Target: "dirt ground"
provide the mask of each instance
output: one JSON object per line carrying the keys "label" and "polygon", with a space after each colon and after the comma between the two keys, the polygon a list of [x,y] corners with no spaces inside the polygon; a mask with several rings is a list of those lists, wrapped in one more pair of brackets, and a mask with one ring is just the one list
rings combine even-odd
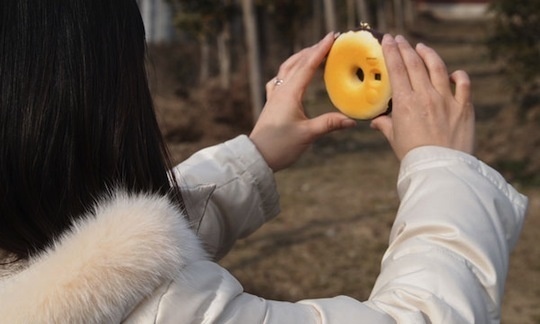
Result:
{"label": "dirt ground", "polygon": [[[301,299],[332,296],[345,294],[362,300],[367,298],[380,268],[380,261],[388,242],[389,231],[399,203],[395,187],[395,183],[399,164],[382,136],[369,128],[367,122],[360,122],[356,129],[335,133],[320,140],[293,167],[275,174],[281,198],[282,213],[249,238],[239,241],[231,253],[220,262],[236,276],[248,292],[267,298],[294,301]],[[489,143],[498,128],[496,116],[512,103],[499,68],[489,62],[482,41],[488,26],[481,22],[438,23],[428,22],[429,26],[418,25],[418,29],[409,36],[414,40],[420,40],[436,48],[447,62],[451,71],[458,68],[467,70],[471,75],[478,122],[479,157],[489,161],[491,155]],[[530,198],[530,208],[522,236],[512,256],[503,304],[502,323],[513,324],[540,323],[540,245],[535,243],[540,234],[540,187],[527,186],[515,181],[516,186]],[[214,123],[178,111],[177,100],[171,97],[156,97],[162,124],[174,159],[178,162],[198,148],[213,144],[245,131],[245,127],[230,127],[224,122]],[[309,114],[314,115],[333,109],[326,96],[319,74],[309,90],[305,105]],[[203,112],[210,108],[198,107]]]}

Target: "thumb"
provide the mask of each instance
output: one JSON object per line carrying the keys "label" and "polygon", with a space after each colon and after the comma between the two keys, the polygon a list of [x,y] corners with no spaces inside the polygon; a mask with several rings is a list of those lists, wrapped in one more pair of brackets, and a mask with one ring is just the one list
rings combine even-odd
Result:
{"label": "thumb", "polygon": [[358,122],[340,113],[333,112],[324,114],[309,120],[308,123],[311,135],[315,138],[326,134],[336,130],[356,127]]}
{"label": "thumb", "polygon": [[385,115],[374,118],[371,122],[370,125],[371,129],[372,128],[380,131],[386,138],[389,142],[392,142],[393,138],[393,125],[391,117]]}

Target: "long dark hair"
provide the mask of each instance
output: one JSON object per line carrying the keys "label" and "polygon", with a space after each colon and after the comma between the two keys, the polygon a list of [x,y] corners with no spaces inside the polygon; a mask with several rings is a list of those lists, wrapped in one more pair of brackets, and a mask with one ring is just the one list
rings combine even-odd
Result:
{"label": "long dark hair", "polygon": [[156,119],[146,77],[145,63],[146,47],[143,23],[135,0],[1,0],[0,4],[0,248],[24,258],[43,249],[76,218],[86,211],[98,198],[112,188],[121,187],[131,192],[156,192],[173,196],[181,204],[181,196],[177,187],[170,184],[169,171],[171,165]]}

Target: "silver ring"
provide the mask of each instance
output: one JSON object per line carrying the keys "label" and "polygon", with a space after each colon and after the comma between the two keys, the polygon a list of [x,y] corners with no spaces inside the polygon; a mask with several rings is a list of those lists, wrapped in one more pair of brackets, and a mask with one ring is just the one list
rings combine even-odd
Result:
{"label": "silver ring", "polygon": [[284,80],[277,77],[276,77],[273,82],[275,86],[279,86],[283,84],[284,82]]}

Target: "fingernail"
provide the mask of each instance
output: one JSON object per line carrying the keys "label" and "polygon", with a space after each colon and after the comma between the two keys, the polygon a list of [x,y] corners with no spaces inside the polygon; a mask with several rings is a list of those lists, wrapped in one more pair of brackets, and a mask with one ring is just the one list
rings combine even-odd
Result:
{"label": "fingernail", "polygon": [[312,46],[312,47],[316,47],[318,46],[327,38],[334,34],[335,33],[331,32],[327,34],[321,39],[316,43],[313,45]]}
{"label": "fingernail", "polygon": [[406,40],[402,35],[398,35],[395,37],[395,41],[398,42],[403,43],[401,42],[406,42]]}
{"label": "fingernail", "polygon": [[327,33],[323,39],[329,38],[331,35],[333,37],[334,33],[335,34],[332,30],[332,32]]}
{"label": "fingernail", "polygon": [[339,32],[335,32],[333,35],[334,39],[336,39],[342,34]]}
{"label": "fingernail", "polygon": [[341,126],[344,128],[352,128],[357,126],[357,122],[355,120],[349,119],[345,119],[341,121]]}
{"label": "fingernail", "polygon": [[394,38],[389,34],[385,34],[383,37],[383,42],[388,43],[394,43]]}
{"label": "fingernail", "polygon": [[417,43],[416,47],[418,48],[422,47],[426,47],[426,45],[420,42],[421,43]]}

